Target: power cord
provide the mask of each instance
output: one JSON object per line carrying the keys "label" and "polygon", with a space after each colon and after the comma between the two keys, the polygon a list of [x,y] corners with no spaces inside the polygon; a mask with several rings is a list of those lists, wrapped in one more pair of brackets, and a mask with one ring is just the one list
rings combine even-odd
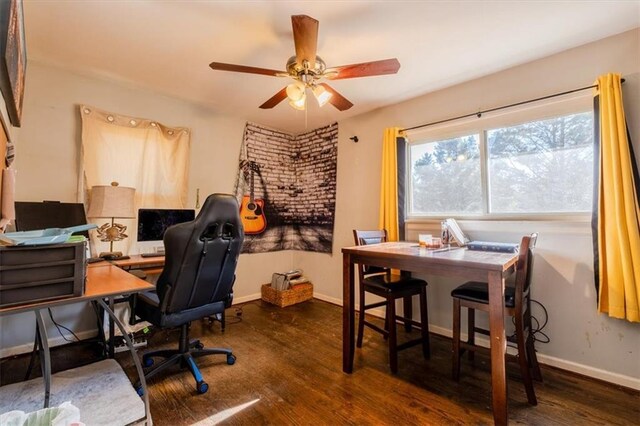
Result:
{"label": "power cord", "polygon": [[243,308],[250,305],[254,305],[264,309],[264,307],[262,304],[262,300],[260,299],[255,299],[257,300],[250,301],[237,306],[238,307],[234,307],[235,311],[235,316],[241,318],[243,314]]}
{"label": "power cord", "polygon": [[50,307],[48,310],[49,316],[52,322],[56,327],[59,333],[64,340],[68,342],[74,342],[74,341],[67,338],[62,331],[61,328],[67,331],[72,334],[75,339],[75,341],[81,341],[78,337],[72,330],[67,327],[63,325],[58,323],[54,318]]}
{"label": "power cord", "polygon": [[[531,299],[531,304],[535,303],[542,308],[544,319],[542,323],[531,313],[531,318],[532,324],[530,332],[533,337],[535,342],[543,343],[545,344],[550,342],[550,339],[548,335],[542,331],[546,326],[548,322],[548,313],[544,305],[537,300]],[[515,338],[516,336],[515,331],[509,338]],[[515,326],[515,317],[512,317],[512,322]],[[510,344],[511,347],[515,347],[514,344]]]}
{"label": "power cord", "polygon": [[[36,333],[36,337],[34,339],[34,344],[31,352],[29,364],[25,376],[24,381],[28,380],[35,365],[35,359],[38,352],[38,333]],[[56,322],[53,316],[51,308],[48,308],[48,313],[51,320],[56,327],[59,333],[65,341],[69,342],[73,342],[73,340],[69,340],[63,333],[61,329],[62,328],[66,330],[72,334],[76,341],[80,341],[77,335],[71,330],[65,326]]]}
{"label": "power cord", "polygon": [[[542,331],[546,326],[548,322],[548,313],[544,305],[537,300],[531,299],[531,302],[536,304],[542,308],[544,315],[544,320],[541,326],[539,321],[536,317],[532,315],[532,323],[535,321],[535,326],[532,325],[532,331],[535,341],[546,344],[550,342],[550,338],[547,334]],[[537,335],[543,336],[541,338],[537,336]]]}

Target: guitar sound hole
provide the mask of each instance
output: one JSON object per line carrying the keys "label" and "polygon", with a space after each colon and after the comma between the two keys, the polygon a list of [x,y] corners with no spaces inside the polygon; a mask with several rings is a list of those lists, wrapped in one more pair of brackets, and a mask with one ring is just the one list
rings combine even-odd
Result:
{"label": "guitar sound hole", "polygon": [[256,210],[257,205],[255,204],[257,203],[248,203],[247,206],[248,209],[252,211]]}

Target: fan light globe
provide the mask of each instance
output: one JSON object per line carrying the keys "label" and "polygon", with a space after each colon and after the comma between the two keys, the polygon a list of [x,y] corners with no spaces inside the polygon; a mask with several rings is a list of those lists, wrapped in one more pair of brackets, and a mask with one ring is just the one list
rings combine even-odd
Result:
{"label": "fan light globe", "polygon": [[305,108],[306,100],[306,96],[303,92],[303,96],[298,100],[294,101],[295,100],[290,100],[289,103],[292,107],[298,110],[304,110]]}
{"label": "fan light globe", "polygon": [[286,90],[287,96],[291,102],[295,102],[299,101],[305,97],[305,85],[299,81],[295,81],[287,86]]}
{"label": "fan light globe", "polygon": [[325,89],[323,86],[315,86],[311,89],[320,107],[324,106],[329,100],[332,96],[333,94]]}

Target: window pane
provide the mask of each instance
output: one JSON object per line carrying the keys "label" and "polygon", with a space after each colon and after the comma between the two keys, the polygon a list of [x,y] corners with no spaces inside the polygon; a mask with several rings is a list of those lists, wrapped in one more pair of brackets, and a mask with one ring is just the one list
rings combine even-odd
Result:
{"label": "window pane", "polygon": [[488,169],[489,175],[490,213],[518,213],[574,212],[591,210],[593,179],[593,114],[589,112],[566,116],[488,131],[487,136],[489,159]]}
{"label": "window pane", "polygon": [[470,135],[463,137],[410,146],[411,182],[411,195],[410,214],[417,215],[448,213],[467,214],[475,214],[482,213],[482,193],[480,165],[479,135]]}

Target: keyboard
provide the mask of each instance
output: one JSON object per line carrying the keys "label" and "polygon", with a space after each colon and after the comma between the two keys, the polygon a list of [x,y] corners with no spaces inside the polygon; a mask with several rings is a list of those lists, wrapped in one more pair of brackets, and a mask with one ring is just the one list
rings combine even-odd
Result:
{"label": "keyboard", "polygon": [[141,257],[145,258],[150,257],[163,257],[166,255],[163,253],[143,253],[142,252]]}

